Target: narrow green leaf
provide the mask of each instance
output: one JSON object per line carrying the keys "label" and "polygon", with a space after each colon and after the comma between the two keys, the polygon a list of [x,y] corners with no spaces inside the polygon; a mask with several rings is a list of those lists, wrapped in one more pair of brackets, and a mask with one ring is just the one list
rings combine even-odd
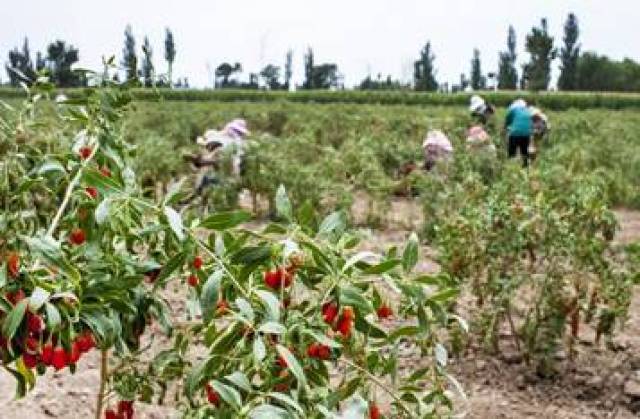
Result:
{"label": "narrow green leaf", "polygon": [[239,411],[242,404],[242,400],[241,396],[239,392],[233,388],[216,380],[214,380],[209,383],[218,393],[224,401],[232,407],[235,411]]}
{"label": "narrow green leaf", "polygon": [[103,199],[97,207],[96,206],[95,213],[95,217],[96,221],[99,225],[103,224],[106,219],[108,218],[109,214],[110,205],[111,201],[108,199]]}
{"label": "narrow green leaf", "polygon": [[23,319],[24,318],[28,303],[28,299],[24,299],[17,304],[11,311],[7,316],[3,322],[2,327],[2,334],[7,340],[11,340],[15,334]]}
{"label": "narrow green leaf", "polygon": [[414,268],[417,263],[418,259],[418,255],[419,243],[417,235],[414,233],[412,233],[408,241],[404,250],[402,260],[403,268],[405,272],[410,272]]}
{"label": "narrow green leaf", "polygon": [[298,381],[298,382],[303,389],[307,389],[307,384],[306,377],[301,366],[293,354],[289,350],[289,349],[279,344],[276,347],[278,352],[283,358],[291,371]]}
{"label": "narrow green leaf", "polygon": [[61,316],[59,311],[56,306],[46,301],[45,305],[46,321],[47,325],[47,329],[51,331],[55,330],[61,322]]}
{"label": "narrow green leaf", "polygon": [[167,219],[172,230],[175,234],[179,241],[183,241],[185,237],[184,229],[181,217],[179,213],[169,206],[164,206],[164,213]]}
{"label": "narrow green leaf", "polygon": [[249,419],[288,419],[292,416],[286,411],[278,407],[268,404],[262,404],[252,409],[249,413]]}
{"label": "narrow green leaf", "polygon": [[253,323],[255,319],[255,314],[253,309],[250,304],[246,299],[242,298],[236,298],[235,302],[241,314],[251,323]]}
{"label": "narrow green leaf", "polygon": [[37,313],[44,304],[48,299],[51,294],[47,291],[40,287],[36,287],[29,298],[29,310],[34,313]]}
{"label": "narrow green leaf", "polygon": [[257,365],[259,365],[265,357],[266,355],[266,348],[261,336],[257,335],[256,335],[254,339],[253,346],[253,354],[256,366]]}
{"label": "narrow green leaf", "polygon": [[364,270],[364,274],[378,275],[389,271],[393,269],[402,262],[398,259],[390,259],[382,262],[376,265],[371,266]]}
{"label": "narrow green leaf", "polygon": [[199,224],[200,227],[213,230],[224,230],[232,228],[240,224],[250,221],[252,217],[251,213],[244,211],[230,211],[228,212],[219,212],[209,216]]}
{"label": "narrow green leaf", "polygon": [[186,252],[180,252],[173,256],[165,265],[161,270],[155,283],[155,287],[163,285],[165,280],[177,270],[183,266],[186,258]]}
{"label": "narrow green leaf", "polygon": [[84,168],[82,178],[84,184],[95,187],[104,194],[115,192],[122,192],[123,188],[121,184],[112,177],[105,176],[97,170],[92,168]]}
{"label": "narrow green leaf", "polygon": [[258,327],[258,331],[269,334],[279,334],[277,335],[283,334],[286,332],[286,328],[281,324],[276,322],[267,322],[262,324]]}
{"label": "narrow green leaf", "polygon": [[229,375],[225,376],[225,379],[237,386],[239,388],[247,392],[251,392],[252,389],[250,381],[244,373],[237,371]]}
{"label": "narrow green leaf", "polygon": [[321,223],[318,232],[319,235],[324,235],[336,232],[339,233],[343,231],[346,227],[346,217],[344,213],[340,211],[329,214]]}
{"label": "narrow green leaf", "polygon": [[304,416],[304,411],[300,405],[292,398],[286,394],[277,392],[270,392],[267,396],[276,399],[282,402],[288,406],[296,410],[299,414]]}
{"label": "narrow green leaf", "polygon": [[221,270],[215,270],[208,278],[202,288],[200,299],[201,310],[205,321],[210,321],[213,317],[216,311],[219,297],[219,291],[222,278],[225,273]]}
{"label": "narrow green leaf", "polygon": [[267,319],[278,322],[280,317],[280,302],[278,298],[271,292],[262,290],[257,290],[256,293],[261,299],[266,310]]}

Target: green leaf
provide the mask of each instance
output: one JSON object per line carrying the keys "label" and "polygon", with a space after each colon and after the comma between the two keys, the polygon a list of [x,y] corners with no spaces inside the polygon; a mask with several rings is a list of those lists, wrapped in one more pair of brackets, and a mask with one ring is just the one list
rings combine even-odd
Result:
{"label": "green leaf", "polygon": [[118,182],[112,177],[105,176],[97,170],[92,168],[84,168],[82,176],[83,183],[89,186],[95,186],[98,190],[104,194],[111,192],[122,192],[122,185]]}
{"label": "green leaf", "polygon": [[202,382],[204,377],[204,373],[207,368],[211,358],[205,360],[190,370],[187,375],[185,381],[185,392],[187,396],[191,398],[196,392],[200,386]]}
{"label": "green leaf", "polygon": [[155,287],[162,285],[167,278],[171,275],[178,269],[182,267],[186,258],[186,252],[180,252],[172,257],[165,265],[161,270],[155,283]]}
{"label": "green leaf", "polygon": [[32,251],[42,257],[46,262],[55,266],[70,279],[76,283],[79,283],[80,279],[80,272],[64,258],[59,243],[50,237],[31,237],[21,236],[22,240],[24,240]]}
{"label": "green leaf", "polygon": [[250,213],[245,211],[230,211],[228,212],[219,212],[208,217],[199,224],[200,227],[213,230],[225,230],[249,221],[253,218]]}
{"label": "green leaf", "polygon": [[183,241],[185,237],[184,229],[181,217],[179,213],[169,206],[164,206],[164,213],[168,221],[171,228],[175,234],[179,241]]}
{"label": "green leaf", "polygon": [[47,291],[40,287],[36,287],[29,298],[29,310],[33,313],[37,313],[40,309],[45,303],[48,299],[51,294]]}
{"label": "green leaf", "polygon": [[364,270],[364,274],[369,274],[376,275],[384,273],[390,271],[402,262],[398,259],[390,259],[382,262],[376,265],[371,266]]}
{"label": "green leaf", "polygon": [[95,213],[95,218],[98,225],[102,225],[109,215],[109,208],[111,201],[108,199],[103,199],[97,207],[96,206]]}
{"label": "green leaf", "polygon": [[450,288],[438,292],[433,294],[428,297],[428,300],[436,302],[447,302],[451,300],[455,297],[457,297],[460,292],[460,290],[456,288]]}
{"label": "green leaf", "polygon": [[271,258],[271,247],[267,246],[249,246],[241,249],[233,255],[231,261],[235,264],[251,265],[255,263],[263,262]]}
{"label": "green leaf", "polygon": [[2,334],[7,340],[11,340],[22,322],[23,318],[24,318],[28,303],[28,299],[24,299],[17,304],[11,311],[4,320],[2,326]]}
{"label": "green leaf", "polygon": [[16,388],[15,399],[19,399],[23,398],[26,394],[27,390],[27,385],[25,377],[19,372],[5,365],[5,370],[12,374],[15,379],[16,383]]}
{"label": "green leaf", "polygon": [[260,297],[267,312],[267,319],[274,321],[279,321],[280,315],[280,302],[278,298],[271,292],[266,291],[262,290],[257,290],[255,293]]}
{"label": "green leaf", "polygon": [[210,381],[210,384],[218,393],[224,401],[232,407],[236,411],[240,410],[242,404],[242,400],[241,396],[239,392],[233,388],[216,380]]}
{"label": "green leaf", "polygon": [[28,389],[33,389],[36,381],[34,373],[31,369],[27,368],[23,361],[22,357],[19,357],[16,361],[17,370],[24,378]]}
{"label": "green leaf", "polygon": [[305,376],[302,368],[293,354],[289,350],[289,349],[279,344],[275,347],[280,355],[285,360],[286,364],[289,368],[298,381],[298,382],[303,389],[306,389],[307,385],[306,376]]}
{"label": "green leaf", "polygon": [[342,346],[341,344],[325,335],[310,329],[306,329],[305,328],[304,333],[314,338],[317,342],[333,348],[341,348]]}
{"label": "green leaf", "polygon": [[222,278],[225,273],[221,270],[215,270],[208,278],[204,285],[203,285],[200,297],[200,303],[203,316],[205,321],[210,321],[213,317],[216,311],[219,297],[219,291]]}
{"label": "green leaf", "polygon": [[253,346],[253,354],[256,366],[260,364],[266,355],[266,348],[261,336],[255,335]]}
{"label": "green leaf", "polygon": [[288,419],[292,416],[286,411],[278,407],[268,404],[262,404],[252,409],[249,413],[249,419]]}
{"label": "green leaf", "polygon": [[291,203],[285,189],[284,185],[281,184],[278,188],[276,194],[275,200],[276,208],[276,212],[278,216],[283,218],[288,221],[292,221],[292,208]]}
{"label": "green leaf", "polygon": [[362,311],[363,315],[365,315],[374,311],[374,309],[371,303],[368,299],[363,296],[362,291],[358,289],[351,286],[344,285],[339,288],[340,295],[339,300],[340,300],[340,304],[344,306],[347,305],[355,306]]}
{"label": "green leaf", "polygon": [[258,327],[258,331],[263,332],[261,333],[275,334],[279,334],[277,335],[283,334],[286,332],[286,328],[281,324],[276,322],[267,322],[262,324]]}
{"label": "green leaf", "polygon": [[267,396],[276,399],[282,402],[288,406],[296,410],[300,415],[304,416],[304,411],[300,405],[292,398],[286,394],[277,392],[270,392]]}
{"label": "green leaf", "polygon": [[225,379],[237,386],[239,388],[247,392],[251,392],[252,389],[250,381],[244,373],[237,371],[229,375],[225,376]]}
{"label": "green leaf", "polygon": [[419,243],[417,235],[414,233],[412,233],[409,239],[403,252],[402,261],[403,268],[405,272],[410,272],[414,268],[417,263],[418,259],[418,255]]}
{"label": "green leaf", "polygon": [[341,211],[330,213],[321,223],[318,232],[319,235],[324,235],[332,233],[341,233],[346,227],[346,215]]}
{"label": "green leaf", "polygon": [[251,323],[253,323],[255,319],[255,314],[253,309],[250,304],[246,299],[242,298],[236,298],[235,302],[241,314]]}
{"label": "green leaf", "polygon": [[418,327],[414,326],[406,326],[396,329],[390,333],[387,339],[391,344],[399,338],[404,337],[413,336],[417,335],[420,331]]}
{"label": "green leaf", "polygon": [[434,350],[435,356],[438,363],[444,368],[447,364],[448,360],[448,356],[446,348],[440,343],[437,343]]}
{"label": "green leaf", "polygon": [[349,258],[346,262],[342,269],[343,274],[351,267],[356,264],[363,261],[370,260],[378,260],[379,256],[372,252],[368,251],[362,251]]}
{"label": "green leaf", "polygon": [[64,167],[60,162],[53,160],[49,160],[45,162],[38,168],[37,175],[42,175],[46,174],[50,172],[55,172],[66,173],[66,171]]}

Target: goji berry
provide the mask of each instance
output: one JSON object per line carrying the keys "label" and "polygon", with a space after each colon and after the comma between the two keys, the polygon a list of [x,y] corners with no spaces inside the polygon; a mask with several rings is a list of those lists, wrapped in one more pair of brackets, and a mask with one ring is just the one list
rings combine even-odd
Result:
{"label": "goji berry", "polygon": [[79,154],[82,159],[85,160],[90,157],[92,152],[92,148],[87,146],[84,146],[79,149]]}
{"label": "goji berry", "polygon": [[326,323],[331,324],[333,323],[338,314],[339,309],[337,304],[334,302],[328,302],[322,305],[322,312],[323,318]]}
{"label": "goji berry", "polygon": [[86,186],[85,191],[89,197],[93,198],[91,199],[96,199],[98,195],[98,192],[96,188],[94,187],[87,187]]}
{"label": "goji berry", "polygon": [[27,368],[32,369],[36,367],[38,361],[36,355],[31,354],[27,353],[23,353],[22,356],[22,360],[24,364]]}
{"label": "goji berry", "polygon": [[67,364],[67,355],[63,347],[56,347],[53,351],[52,359],[51,363],[56,370],[60,370],[64,368]]}
{"label": "goji berry", "polygon": [[385,319],[391,316],[392,316],[393,312],[391,308],[385,304],[384,304],[377,309],[377,314],[380,319]]}
{"label": "goji berry", "polygon": [[14,252],[10,252],[8,256],[7,261],[7,268],[9,276],[13,278],[17,278],[19,273],[19,265],[20,265],[18,253]]}
{"label": "goji berry", "polygon": [[188,285],[192,287],[196,287],[199,283],[199,280],[197,276],[192,274],[188,278]]}
{"label": "goji berry", "polygon": [[74,245],[81,245],[85,242],[86,238],[85,231],[80,228],[75,228],[70,234],[69,239],[70,243]]}
{"label": "goji berry", "polygon": [[193,261],[193,265],[194,269],[199,270],[201,269],[203,265],[203,261],[202,257],[198,256],[196,256]]}

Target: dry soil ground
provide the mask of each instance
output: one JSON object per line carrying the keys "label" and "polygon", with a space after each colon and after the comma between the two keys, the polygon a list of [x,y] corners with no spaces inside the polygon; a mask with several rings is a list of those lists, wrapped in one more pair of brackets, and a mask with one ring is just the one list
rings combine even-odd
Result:
{"label": "dry soil ground", "polygon": [[[636,287],[626,329],[616,337],[617,352],[594,348],[589,344],[588,330],[579,348],[579,356],[576,363],[560,360],[560,374],[553,379],[542,379],[531,373],[517,357],[509,354],[500,358],[486,355],[473,345],[462,358],[452,360],[451,371],[463,385],[467,398],[457,400],[456,415],[472,418],[640,418],[640,288]],[[19,418],[93,418],[93,408],[99,380],[99,354],[95,351],[83,357],[75,376],[66,371],[58,373],[48,372],[46,376],[39,379],[35,388],[23,399],[14,401],[14,383],[10,374],[0,371],[0,419]],[[402,242],[419,222],[418,211],[409,201],[395,200],[392,205],[390,228],[380,231],[368,231],[367,247],[377,249]],[[628,242],[640,239],[640,212],[622,210],[617,212],[622,228],[617,240]],[[137,418],[170,418],[179,416],[174,409],[136,403]],[[418,269],[426,272],[437,270],[437,266],[429,259],[430,250],[424,247]],[[417,361],[414,354],[407,353],[405,366],[409,369]]]}

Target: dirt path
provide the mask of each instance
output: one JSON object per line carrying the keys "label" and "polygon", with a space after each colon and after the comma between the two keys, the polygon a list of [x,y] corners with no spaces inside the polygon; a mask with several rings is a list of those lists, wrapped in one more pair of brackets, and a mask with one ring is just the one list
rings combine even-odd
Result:
{"label": "dirt path", "polygon": [[[640,410],[640,397],[634,401],[623,392],[634,374],[638,375],[638,387],[640,387],[640,288],[636,287],[626,329],[616,338],[621,350],[617,352],[598,350],[581,344],[581,360],[575,365],[566,365],[566,373],[553,380],[545,381],[532,376],[522,363],[509,362],[485,355],[473,346],[464,357],[453,361],[451,371],[461,382],[467,394],[467,401],[458,400],[457,412],[471,418],[616,418],[628,418],[637,417],[629,408]],[[75,375],[68,372],[54,373],[50,371],[38,380],[34,389],[23,400],[13,400],[15,382],[9,374],[0,369],[0,419],[25,418],[33,419],[48,418],[92,418],[98,384],[98,353],[94,351],[83,358]],[[380,231],[362,230],[367,248],[378,250],[404,241],[409,233],[408,228],[415,228],[418,223],[415,215],[421,212],[411,201],[393,200],[392,205],[394,217],[390,228]],[[617,240],[626,243],[640,239],[640,212],[623,210],[616,211],[622,227]],[[174,409],[136,403],[136,417],[157,419],[179,417]],[[424,272],[434,272],[438,267],[430,260],[431,250],[424,247],[418,269]],[[414,220],[407,224],[405,220]]]}

